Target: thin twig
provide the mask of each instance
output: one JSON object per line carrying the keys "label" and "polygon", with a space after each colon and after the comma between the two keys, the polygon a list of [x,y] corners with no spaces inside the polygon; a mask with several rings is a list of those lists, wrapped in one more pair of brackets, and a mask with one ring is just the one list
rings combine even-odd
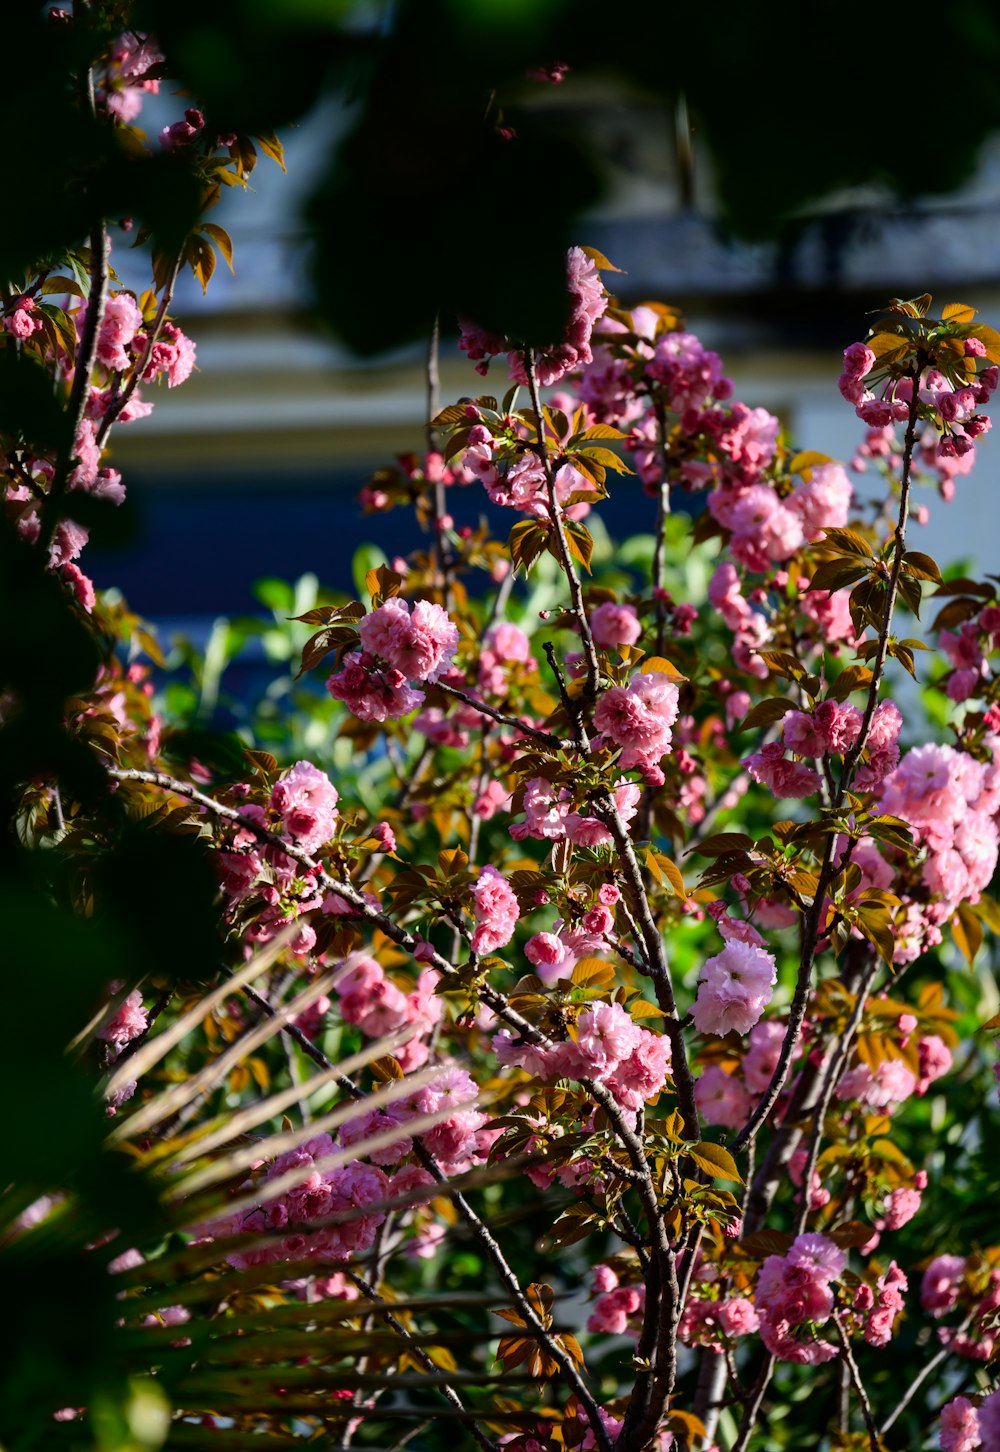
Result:
{"label": "thin twig", "polygon": [[[951,1343],[942,1346],[924,1366],[911,1383],[897,1404],[882,1424],[881,1433],[883,1437],[910,1403],[919,1389],[951,1352]],[[974,1308],[954,1331],[956,1336],[964,1334],[972,1323],[975,1315]]]}
{"label": "thin twig", "polygon": [[845,1330],[839,1312],[835,1309],[833,1313],[833,1319],[843,1358],[848,1368],[853,1386],[860,1405],[868,1434],[872,1452],[880,1452],[879,1435],[868,1396],[864,1386]]}
{"label": "thin twig", "polygon": [[[379,1313],[390,1327],[407,1343],[409,1356],[434,1375],[438,1375],[441,1369],[420,1346],[415,1345],[409,1333],[388,1307],[388,1303],[376,1292],[375,1287],[354,1271],[347,1270],[348,1277],[364,1294],[368,1299],[380,1307]],[[441,1392],[453,1406],[469,1419],[469,1428],[477,1443],[487,1452],[497,1452],[497,1444],[490,1440],[469,1413],[454,1388],[449,1383],[442,1383],[440,1387]]]}
{"label": "thin twig", "polygon": [[90,234],[90,287],[83,329],[74,364],[74,373],[67,410],[66,436],[59,450],[51,484],[40,512],[39,551],[47,558],[58,524],[61,504],[67,489],[75,457],[76,438],[82,425],[89,396],[91,375],[96,361],[98,336],[104,315],[108,280],[108,241],[106,228],[101,221]]}
{"label": "thin twig", "polygon": [[551,749],[563,751],[572,750],[575,743],[564,740],[552,734],[539,729],[484,702],[460,689],[439,681],[436,683],[436,689],[461,701],[481,714],[502,725],[510,726],[523,735],[537,741]]}
{"label": "thin twig", "polygon": [[[334,876],[308,853],[238,810],[219,803],[190,784],[160,772],[148,772],[133,768],[107,767],[108,775],[117,780],[144,783],[172,792],[194,802],[219,819],[232,822],[304,866],[323,887],[343,898],[354,910],[357,916],[372,923],[407,952],[414,954],[420,949],[423,961],[448,977],[455,977],[456,967],[433,948],[421,945],[415,936],[378,909],[373,907],[352,882]],[[511,1007],[502,993],[483,982],[480,988],[481,997],[501,1018],[532,1044],[546,1044],[545,1036]]]}
{"label": "thin twig", "polygon": [[544,424],[538,386],[534,351],[529,349],[523,354],[532,405],[537,421],[538,442],[536,450],[545,475],[550,518],[555,536],[557,552],[569,586],[573,611],[581,636],[587,668],[587,696],[591,701],[596,697],[600,673],[597,654],[584,603],[581,582],[574,564],[567,537],[562,510],[557,498],[555,476],[544,435]]}
{"label": "thin twig", "polygon": [[757,1378],[745,1401],[743,1414],[735,1441],[730,1452],[745,1452],[751,1435],[755,1427],[761,1406],[772,1376],[776,1358],[769,1352],[764,1360]]}
{"label": "thin twig", "polygon": [[103,448],[111,428],[120,416],[131,399],[151,359],[154,348],[160,337],[182,262],[182,253],[173,262],[162,292],[160,302],[153,322],[146,333],[146,340],[141,354],[133,368],[125,387],[111,399],[95,436],[95,441],[99,448]]}

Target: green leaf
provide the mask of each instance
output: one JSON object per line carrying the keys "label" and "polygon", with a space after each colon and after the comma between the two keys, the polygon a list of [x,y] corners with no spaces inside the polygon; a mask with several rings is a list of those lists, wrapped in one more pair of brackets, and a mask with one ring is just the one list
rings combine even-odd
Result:
{"label": "green leaf", "polygon": [[982,923],[968,904],[962,903],[949,923],[953,940],[970,968],[973,966],[976,955],[984,939]]}
{"label": "green leaf", "polygon": [[712,835],[689,849],[690,852],[709,857],[714,857],[733,852],[744,852],[755,846],[752,838],[744,834],[727,832]]}
{"label": "green leaf", "polygon": [[533,519],[519,521],[513,526],[508,537],[507,546],[514,569],[522,567],[526,574],[548,545],[551,531]]}
{"label": "green leaf", "polygon": [[583,448],[576,451],[577,455],[597,463],[604,468],[622,474],[630,474],[634,472],[619,456],[608,449],[596,446]]}
{"label": "green leaf", "polygon": [[833,592],[852,584],[868,575],[870,565],[847,561],[842,557],[822,562],[813,573],[808,586],[808,593],[822,590]]}
{"label": "green leaf", "polygon": [[919,551],[906,551],[903,556],[903,569],[914,578],[928,580],[938,584],[942,583],[942,579],[938,565],[932,557]]}
{"label": "green leaf", "polygon": [[594,547],[594,540],[586,526],[578,521],[569,521],[566,526],[567,541],[571,554],[590,574],[590,564]]}
{"label": "green leaf", "polygon": [[781,719],[789,711],[797,708],[794,701],[781,697],[768,697],[756,704],[747,714],[736,729],[741,732],[763,725],[769,725]]}
{"label": "green leaf", "polygon": [[866,667],[861,665],[850,665],[843,669],[827,692],[829,698],[842,703],[853,691],[867,688],[871,683],[873,672]]}
{"label": "green leaf", "polygon": [[788,465],[788,472],[795,474],[800,474],[814,467],[834,462],[830,456],[814,451],[802,451],[793,456]]}
{"label": "green leaf", "polygon": [[687,1147],[686,1152],[699,1168],[714,1177],[744,1183],[731,1153],[721,1146],[705,1142],[700,1142],[692,1146]]}
{"label": "green leaf", "polygon": [[870,560],[874,559],[874,552],[870,543],[864,536],[857,531],[849,528],[829,528],[824,533],[824,543],[830,543],[837,546],[846,553],[856,555]]}
{"label": "green leaf", "polygon": [[219,225],[212,223],[202,223],[202,229],[216,244],[227,264],[231,273],[234,271],[233,264],[233,250],[232,241],[228,233]]}

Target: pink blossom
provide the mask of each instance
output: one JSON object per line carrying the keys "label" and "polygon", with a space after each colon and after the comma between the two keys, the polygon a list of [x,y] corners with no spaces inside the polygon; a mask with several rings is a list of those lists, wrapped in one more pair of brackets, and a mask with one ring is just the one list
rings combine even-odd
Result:
{"label": "pink blossom", "polygon": [[403,673],[397,669],[379,670],[373,657],[362,652],[356,652],[344,657],[342,668],[327,679],[326,688],[333,697],[344,702],[352,713],[362,720],[378,722],[404,716],[417,709],[423,701],[423,695],[409,686]]}
{"label": "pink blossom", "polygon": [[437,604],[422,600],[416,602],[411,612],[406,602],[396,596],[384,602],[382,606],[365,616],[359,624],[359,633],[363,650],[380,657],[410,680],[434,682],[448,669],[458,644],[458,632],[445,611]]}
{"label": "pink blossom", "polygon": [[639,1039],[629,1055],[618,1063],[606,1081],[610,1090],[625,1108],[636,1110],[662,1090],[671,1068],[672,1049],[669,1038],[639,1028]]}
{"label": "pink blossom", "polygon": [[720,1325],[727,1336],[734,1337],[750,1334],[759,1329],[759,1319],[753,1302],[745,1297],[733,1297],[719,1303],[717,1313]]}
{"label": "pink blossom", "polygon": [[849,478],[841,465],[833,462],[814,466],[808,472],[808,479],[796,487],[788,500],[788,505],[800,518],[806,540],[816,541],[826,529],[846,526],[853,492]]}
{"label": "pink blossom", "polygon": [[706,960],[701,969],[697,996],[692,1011],[695,1025],[700,1033],[724,1035],[729,1032],[747,1033],[757,1022],[770,999],[772,987],[776,980],[775,960],[772,955],[753,945],[735,940],[729,942],[720,953]]}
{"label": "pink blossom", "polygon": [[478,924],[472,939],[473,950],[478,954],[489,953],[510,942],[520,912],[516,896],[504,877],[496,868],[488,864],[481,869],[479,876],[472,889],[474,915]]}
{"label": "pink blossom", "polygon": [[994,1390],[981,1402],[978,1412],[979,1430],[983,1452],[1000,1452],[1000,1392]]}
{"label": "pink blossom", "polygon": [[777,798],[805,798],[815,793],[820,787],[820,777],[815,770],[785,758],[783,745],[775,742],[764,745],[760,750],[743,759],[741,764],[746,768],[754,780],[769,787]]}
{"label": "pink blossom", "polygon": [[[143,1005],[142,996],[139,990],[133,990],[126,997],[109,1020],[97,1032],[97,1036],[113,1045],[118,1052],[128,1043],[146,1031],[148,1019],[147,1011]],[[112,992],[118,992],[122,986],[120,982],[116,985],[112,985]]]}
{"label": "pink blossom", "polygon": [[299,761],[271,789],[270,806],[282,815],[284,830],[304,852],[312,854],[333,836],[337,810],[338,793],[325,773],[306,761]]}
{"label": "pink blossom", "polygon": [[977,1410],[966,1396],[957,1396],[942,1407],[939,1443],[944,1452],[972,1452],[981,1445],[979,1418]]}
{"label": "pink blossom", "polygon": [[742,1072],[747,1088],[753,1093],[763,1093],[768,1087],[779,1060],[780,1052],[788,1026],[773,1018],[757,1023],[749,1032],[750,1046],[743,1061]]}
{"label": "pink blossom", "polygon": [[932,1260],[925,1270],[921,1282],[920,1298],[923,1309],[935,1317],[941,1317],[957,1303],[960,1285],[965,1272],[965,1258],[952,1255],[940,1255]]}
{"label": "pink blossom", "polygon": [[32,336],[34,332],[42,329],[42,319],[36,315],[36,305],[30,296],[21,295],[14,302],[13,310],[4,316],[2,322],[3,329],[16,338],[23,341]]}
{"label": "pink blossom", "polygon": [[564,946],[560,939],[552,933],[542,932],[532,936],[525,945],[525,955],[533,965],[551,967],[560,965],[566,955]]}
{"label": "pink blossom", "polygon": [[612,687],[602,694],[594,711],[595,727],[615,743],[634,755],[663,755],[670,745],[672,727],[678,711],[678,687],[661,671],[633,677],[628,687]]}
{"label": "pink blossom", "polygon": [[473,812],[483,820],[491,820],[498,811],[508,810],[511,799],[511,793],[499,782],[494,780],[487,783],[481,795],[474,800],[473,807]]}
{"label": "pink blossom", "polygon": [[921,1038],[918,1045],[919,1080],[916,1093],[922,1096],[934,1081],[949,1072],[952,1066],[953,1058],[951,1051],[942,1039],[936,1035],[928,1035]]}
{"label": "pink blossom", "polygon": [[127,351],[143,323],[142,315],[133,297],[125,292],[107,298],[97,341],[97,357],[99,362],[113,371],[124,372],[131,366],[132,360]]}
{"label": "pink blossom", "polygon": [[921,1191],[913,1188],[897,1188],[888,1195],[882,1213],[885,1229],[892,1231],[900,1228],[911,1220],[917,1213],[921,1204]]}
{"label": "pink blossom", "polygon": [[526,663],[531,659],[530,642],[527,636],[518,626],[506,621],[499,621],[490,626],[483,637],[484,647],[494,653],[498,660],[505,664],[516,663]]}
{"label": "pink blossom", "polygon": [[636,610],[632,606],[606,601],[599,605],[590,615],[590,626],[594,641],[601,649],[612,649],[621,645],[633,645],[640,637],[642,629]]}
{"label": "pink blossom", "polygon": [[585,1075],[600,1079],[630,1055],[639,1042],[640,1031],[623,1007],[618,1004],[598,1001],[582,1013],[577,1022],[578,1038],[576,1048],[586,1063]]}
{"label": "pink blossom", "polygon": [[710,1064],[701,1073],[695,1083],[695,1102],[700,1115],[707,1123],[729,1128],[737,1128],[748,1118],[751,1100],[738,1078],[716,1065]]}

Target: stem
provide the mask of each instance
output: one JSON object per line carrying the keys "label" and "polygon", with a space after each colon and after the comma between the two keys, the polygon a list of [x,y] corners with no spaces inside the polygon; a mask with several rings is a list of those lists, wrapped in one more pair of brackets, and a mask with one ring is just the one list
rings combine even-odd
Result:
{"label": "stem", "polygon": [[[918,1390],[950,1353],[951,1345],[943,1345],[924,1366],[911,1383],[895,1407],[883,1423],[881,1431],[883,1437],[910,1403]],[[973,1310],[956,1329],[956,1335],[963,1334],[971,1324],[974,1317]]]}
{"label": "stem", "polygon": [[839,1080],[863,1016],[868,994],[878,969],[878,961],[871,965],[860,986],[852,1015],[846,1030],[839,1039],[826,1067],[818,1100],[812,1112],[813,1127],[802,1177],[802,1203],[795,1231],[800,1236],[804,1231],[809,1212],[809,1199],[811,1183],[816,1166],[823,1135],[823,1126],[834,1090]]}
{"label": "stem", "polygon": [[698,1116],[694,1098],[694,1083],[689,1064],[663,940],[653,917],[635,850],[611,793],[607,793],[600,801],[599,808],[607,823],[619,855],[619,867],[626,885],[631,908],[640,931],[648,975],[653,984],[658,1004],[664,1015],[665,1031],[671,1040],[672,1066],[687,1139],[698,1140]]}
{"label": "stem", "polygon": [[[438,478],[433,484],[432,507],[433,548],[444,609],[451,610],[451,601],[449,552],[442,523],[447,511],[444,479]],[[439,364],[440,344],[440,314],[436,313],[428,344],[426,364],[427,413],[426,439],[428,452],[439,452],[437,433],[432,422],[439,412],[440,378]]]}
{"label": "stem", "polygon": [[880,1452],[879,1435],[868,1396],[863,1383],[838,1311],[834,1309],[833,1318],[836,1331],[841,1346],[842,1356],[848,1368],[853,1386],[860,1405],[868,1434],[872,1452]]}
{"label": "stem", "polygon": [[918,353],[912,377],[913,384],[903,448],[898,518],[894,534],[893,554],[882,621],[866,705],[858,738],[854,745],[845,755],[839,791],[834,806],[838,808],[842,806],[857,763],[868,739],[888,652],[888,642],[903,560],[910,491],[912,461],[916,438],[916,430],[919,414],[919,381],[926,360]]}
{"label": "stem", "polygon": [[[116,780],[141,782],[172,792],[196,803],[217,818],[233,822],[304,866],[322,886],[339,895],[355,909],[357,915],[372,923],[407,952],[415,954],[419,946],[417,938],[368,902],[352,882],[335,877],[309,854],[235,809],[219,803],[189,784],[158,772],[146,772],[138,769],[107,767],[108,775]],[[482,999],[516,1031],[533,1044],[545,1044],[545,1037],[509,1005],[503,995],[484,982],[480,990]],[[456,967],[435,950],[429,949],[421,959],[447,977],[455,977]]]}
{"label": "stem", "polygon": [[59,450],[51,485],[41,509],[38,547],[43,557],[47,559],[59,520],[60,505],[67,490],[69,477],[75,458],[74,452],[77,435],[84,420],[92,372],[96,361],[97,341],[105,309],[108,279],[108,242],[106,229],[102,220],[90,234],[90,288],[83,330],[74,366],[74,373],[67,410],[66,437]]}
{"label": "stem", "polygon": [[572,603],[572,610],[580,630],[587,667],[587,696],[590,701],[596,698],[600,674],[598,658],[584,603],[581,583],[568,544],[561,508],[557,501],[555,477],[544,436],[544,427],[536,371],[534,350],[525,351],[524,359],[532,405],[537,421],[538,442],[536,448],[546,479],[549,508],[559,559],[568,581]]}
{"label": "stem", "polygon": [[[347,1270],[348,1277],[364,1294],[371,1301],[384,1309],[379,1312],[387,1324],[407,1343],[409,1355],[419,1362],[428,1372],[437,1375],[441,1370],[430,1356],[420,1347],[414,1344],[408,1331],[392,1313],[387,1304],[371,1284],[354,1271]],[[455,1390],[445,1382],[439,1389],[449,1402],[469,1419],[469,1428],[477,1443],[487,1452],[497,1452],[497,1444],[491,1441],[468,1412]]]}
{"label": "stem", "polygon": [[436,689],[461,701],[498,724],[510,726],[523,735],[537,741],[553,750],[568,750],[573,748],[574,743],[562,739],[532,726],[483,702],[460,689],[439,681],[434,684]]}
{"label": "stem", "polygon": [[772,1376],[776,1359],[773,1354],[768,1353],[763,1363],[757,1379],[747,1398],[737,1437],[730,1452],[745,1452],[751,1435],[754,1429],[761,1406]]}
{"label": "stem", "polygon": [[728,1147],[734,1155],[751,1143],[782,1092],[786,1083],[808,1002],[819,936],[819,924],[833,856],[834,835],[827,833],[824,856],[813,902],[804,919],[799,968],[787,1028],[776,1067],[769,1084],[746,1124]]}
{"label": "stem", "polygon": [[[611,1444],[600,1417],[598,1407],[569,1354],[552,1337],[523,1291],[516,1275],[509,1265],[498,1242],[461,1193],[450,1189],[449,1194],[459,1214],[486,1252],[504,1285],[513,1298],[526,1324],[533,1330],[548,1353],[559,1365],[585,1409],[597,1442],[603,1452],[611,1452]],[[414,1146],[417,1157],[437,1182],[447,1186],[446,1176],[417,1139]]]}
{"label": "stem", "polygon": [[111,429],[133,396],[151,359],[153,350],[161,334],[182,262],[180,253],[173,263],[165,284],[154,320],[146,336],[146,341],[141,355],[132,370],[129,379],[122,391],[111,400],[96,434],[96,444],[103,448]]}

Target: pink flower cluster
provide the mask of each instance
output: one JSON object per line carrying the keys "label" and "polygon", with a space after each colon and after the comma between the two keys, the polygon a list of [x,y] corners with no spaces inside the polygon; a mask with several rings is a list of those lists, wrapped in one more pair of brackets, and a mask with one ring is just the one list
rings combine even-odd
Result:
{"label": "pink flower cluster", "polygon": [[785,1256],[770,1255],[764,1260],[758,1277],[755,1298],[761,1336],[767,1349],[780,1359],[810,1365],[822,1364],[836,1356],[838,1347],[818,1337],[817,1329],[829,1321],[834,1309],[834,1295],[830,1286],[846,1268],[847,1256],[830,1239],[818,1233],[808,1233],[796,1237]]}
{"label": "pink flower cluster", "polygon": [[[739,576],[734,565],[728,561],[720,561],[713,574],[708,591],[708,601],[718,611],[727,627],[735,633],[732,651],[734,663],[738,668],[764,680],[770,671],[757,653],[766,646],[771,636],[771,630],[764,615],[753,607],[741,593]],[[749,696],[743,713],[749,708]]]}
{"label": "pink flower cluster", "polygon": [[937,1257],[925,1268],[920,1293],[921,1307],[935,1318],[940,1318],[955,1307],[961,1299],[967,1306],[971,1300],[972,1321],[966,1332],[954,1327],[939,1327],[939,1339],[953,1351],[966,1358],[985,1361],[991,1360],[1000,1336],[1000,1270],[990,1270],[984,1292],[981,1285],[971,1294],[967,1274],[978,1269],[963,1257],[945,1254]]}
{"label": "pink flower cluster", "polygon": [[622,1334],[630,1330],[637,1332],[645,1304],[645,1285],[621,1285],[617,1273],[608,1265],[600,1264],[595,1267],[591,1289],[599,1296],[587,1320],[586,1329],[591,1332],[601,1334]]}
{"label": "pink flower cluster", "polygon": [[338,794],[327,775],[307,761],[299,761],[290,770],[271,790],[270,807],[281,815],[284,833],[300,848],[310,854],[314,853],[333,836],[337,813]]}
{"label": "pink flower cluster", "polygon": [[34,300],[29,295],[20,295],[13,299],[10,309],[3,315],[2,328],[19,341],[25,341],[42,328],[43,324]]}
{"label": "pink flower cluster", "polygon": [[[844,756],[858,741],[863,718],[862,712],[853,704],[827,700],[822,702],[810,713],[795,711],[787,713],[783,722],[782,743],[772,742],[743,759],[742,763],[757,782],[768,786],[778,798],[804,798],[819,790],[820,778],[817,771],[785,757],[786,748],[799,757],[817,759],[830,755]],[[866,744],[867,760],[858,765],[853,783],[860,789],[872,790],[899,762],[898,739],[903,717],[893,701],[880,702],[873,715]]]}
{"label": "pink flower cluster", "polygon": [[386,1167],[396,1164],[413,1150],[413,1138],[405,1132],[406,1126],[416,1119],[431,1115],[446,1115],[438,1123],[419,1132],[419,1141],[449,1173],[456,1173],[485,1157],[497,1133],[483,1130],[487,1117],[477,1107],[478,1087],[466,1070],[454,1064],[443,1064],[433,1080],[383,1108],[364,1111],[340,1128],[339,1141],[344,1148],[356,1148],[360,1156],[367,1154],[366,1142],[384,1131],[403,1130],[399,1138],[369,1154],[372,1161]]}
{"label": "pink flower cluster", "polygon": [[472,889],[473,911],[477,924],[472,939],[472,950],[478,954],[488,954],[510,942],[520,911],[516,896],[504,877],[496,868],[488,864],[481,869],[477,880]]}
{"label": "pink flower cluster", "polygon": [[[936,415],[935,423],[943,436],[936,446],[937,455],[941,458],[970,456],[976,439],[990,428],[990,420],[976,410],[986,405],[997,387],[1000,373],[995,365],[988,365],[973,380],[955,387],[936,369],[925,369],[919,381],[919,402]],[[913,396],[913,378],[890,380],[880,397],[875,397],[864,381],[876,367],[877,359],[872,349],[861,343],[853,343],[844,353],[844,369],[837,384],[845,399],[855,405],[856,414],[872,429],[885,429],[907,420]],[[966,357],[985,357],[985,346],[979,338],[971,337],[965,343]]]}
{"label": "pink flower cluster", "polygon": [[127,124],[135,120],[140,113],[144,94],[158,94],[159,80],[149,75],[150,71],[163,63],[164,58],[153,38],[126,30],[114,43],[109,54],[102,82],[97,91],[98,104],[119,123]]}
{"label": "pink flower cluster", "polygon": [[720,1355],[735,1338],[759,1331],[759,1318],[752,1300],[740,1295],[717,1298],[712,1293],[712,1283],[700,1280],[696,1269],[693,1287],[706,1290],[708,1294],[693,1294],[688,1297],[678,1325],[678,1339],[688,1346],[703,1346]]}
{"label": "pink flower cluster", "polygon": [[977,1410],[966,1396],[957,1396],[942,1407],[939,1442],[942,1452],[972,1452],[981,1445],[979,1418]]}
{"label": "pink flower cluster", "polygon": [[658,764],[670,747],[673,725],[678,713],[678,688],[665,673],[653,671],[633,677],[627,687],[613,686],[601,695],[594,710],[594,727],[609,741],[622,749],[620,764],[624,769],[637,768],[648,782],[654,785],[662,785],[665,778]]}
{"label": "pink flower cluster", "polygon": [[[549,519],[551,513],[546,475],[541,460],[533,450],[511,445],[495,438],[485,424],[477,423],[471,428],[462,458],[463,467],[482,482],[491,502],[543,520]],[[591,490],[593,483],[569,463],[559,467],[554,476],[554,490],[557,503],[564,506],[575,492]],[[573,517],[589,506],[578,504],[565,511]]]}
{"label": "pink flower cluster", "polygon": [[[528,837],[554,841],[569,840],[580,846],[589,847],[609,846],[613,840],[610,831],[600,819],[573,810],[573,794],[567,787],[556,787],[544,777],[532,777],[525,784],[522,802],[525,818],[524,823],[515,823],[508,829],[512,839],[522,840]],[[634,818],[641,796],[640,787],[620,778],[612,792],[621,819],[626,824]]]}
{"label": "pink flower cluster", "polygon": [[908,1289],[908,1279],[893,1260],[887,1269],[878,1279],[874,1288],[864,1283],[856,1289],[853,1305],[854,1309],[862,1318],[864,1339],[869,1345],[880,1347],[888,1344],[891,1339],[896,1317],[904,1307],[903,1293]]}
{"label": "pink flower cluster", "polygon": [[458,645],[458,631],[444,609],[433,602],[418,600],[411,609],[405,601],[396,595],[361,619],[359,633],[362,650],[382,659],[412,681],[435,682],[447,671]]}
{"label": "pink flower cluster", "polygon": [[[566,271],[568,294],[568,316],[562,340],[540,350],[536,357],[536,374],[539,384],[546,386],[553,384],[570,372],[590,362],[592,358],[590,342],[595,324],[605,311],[608,300],[600,280],[598,267],[582,248],[572,246],[567,253]],[[458,347],[476,364],[478,373],[486,374],[490,357],[507,351],[511,378],[517,383],[526,385],[528,381],[523,351],[511,340],[487,333],[469,320],[460,318],[461,334]]]}
{"label": "pink flower cluster", "polygon": [[664,390],[667,408],[683,418],[693,411],[699,411],[710,401],[719,402],[732,397],[732,382],[722,374],[722,363],[718,354],[705,348],[695,335],[685,332],[669,332],[660,336],[646,366],[647,373]]}
{"label": "pink flower cluster", "polygon": [[343,1021],[358,1026],[367,1037],[376,1038],[411,1026],[415,1036],[394,1049],[393,1053],[407,1073],[427,1062],[429,1051],[422,1039],[440,1019],[442,1014],[441,1000],[434,994],[439,975],[432,969],[426,969],[420,974],[415,988],[406,993],[387,977],[381,965],[374,958],[357,951],[344,960],[344,973],[338,978],[339,1012]]}
{"label": "pink flower cluster", "polygon": [[610,650],[623,645],[633,645],[640,637],[642,630],[635,607],[606,600],[595,608],[589,618],[592,636],[598,648]]}
{"label": "pink flower cluster", "polygon": [[818,539],[824,529],[846,526],[853,493],[849,479],[840,464],[831,463],[810,469],[808,480],[797,485],[790,495],[782,500],[768,484],[762,482],[716,490],[709,498],[709,508],[714,518],[730,532],[730,551],[735,559],[753,570],[765,570],[771,564],[789,559],[803,543]]}
{"label": "pink flower cluster", "polygon": [[605,1085],[624,1108],[635,1110],[663,1089],[671,1061],[671,1047],[668,1039],[637,1026],[620,1004],[597,1001],[580,1014],[576,1025],[577,1039],[546,1046],[535,1045],[515,1039],[509,1030],[503,1029],[492,1040],[500,1064],[521,1066],[540,1079],[569,1078],[579,1080],[590,1079]]}
{"label": "pink flower cluster", "polygon": [[770,1000],[776,977],[774,956],[755,944],[734,939],[727,943],[723,950],[705,961],[700,972],[697,995],[691,1011],[699,1033],[722,1035],[732,1032],[746,1034],[756,1024]]}
{"label": "pink flower cluster", "polygon": [[957,635],[944,629],[938,633],[939,645],[953,667],[946,686],[948,697],[957,703],[978,695],[989,676],[987,655],[1000,646],[1000,607],[991,604],[984,606],[976,618],[963,622]]}
{"label": "pink flower cluster", "polygon": [[325,683],[332,697],[343,701],[358,719],[376,722],[409,714],[423,702],[423,693],[412,688],[410,681],[434,683],[447,671],[458,644],[458,631],[442,606],[420,599],[411,609],[399,596],[390,598],[363,618],[358,627],[362,649],[347,656],[340,670],[332,674]]}
{"label": "pink flower cluster", "polygon": [[537,669],[537,663],[531,655],[529,638],[518,626],[506,621],[497,621],[488,628],[484,636],[478,663],[478,687],[486,694],[502,697],[507,694],[510,684],[511,667],[523,667],[526,671],[533,672]]}
{"label": "pink flower cluster", "polygon": [[[98,1037],[113,1046],[116,1057],[127,1044],[145,1032],[148,1024],[148,1014],[143,1004],[142,994],[138,990],[132,990],[119,1006],[113,1015],[97,1032]],[[110,992],[117,993],[123,985],[120,981],[110,985]]]}
{"label": "pink flower cluster", "polygon": [[[214,1240],[247,1234],[283,1233],[268,1243],[242,1251],[234,1249],[227,1253],[227,1262],[237,1268],[278,1263],[291,1260],[342,1261],[368,1252],[385,1217],[385,1211],[366,1212],[369,1205],[391,1197],[391,1181],[380,1168],[360,1161],[326,1171],[321,1162],[337,1153],[331,1136],[323,1133],[277,1158],[268,1169],[263,1183],[272,1182],[291,1172],[298,1172],[300,1181],[275,1198],[251,1210],[220,1219],[203,1228],[203,1233]],[[341,1223],[310,1231],[309,1224],[342,1212],[350,1212]],[[252,1188],[250,1181],[242,1189]]]}
{"label": "pink flower cluster", "polygon": [[998,860],[998,833],[996,819],[1000,804],[1000,738],[988,738],[995,759],[985,763],[951,747],[928,744],[907,752],[897,768],[883,781],[880,796],[883,811],[903,818],[928,854],[922,870],[923,883],[936,896],[924,909],[925,920],[933,926],[948,921],[961,901],[975,903],[991,881]]}

